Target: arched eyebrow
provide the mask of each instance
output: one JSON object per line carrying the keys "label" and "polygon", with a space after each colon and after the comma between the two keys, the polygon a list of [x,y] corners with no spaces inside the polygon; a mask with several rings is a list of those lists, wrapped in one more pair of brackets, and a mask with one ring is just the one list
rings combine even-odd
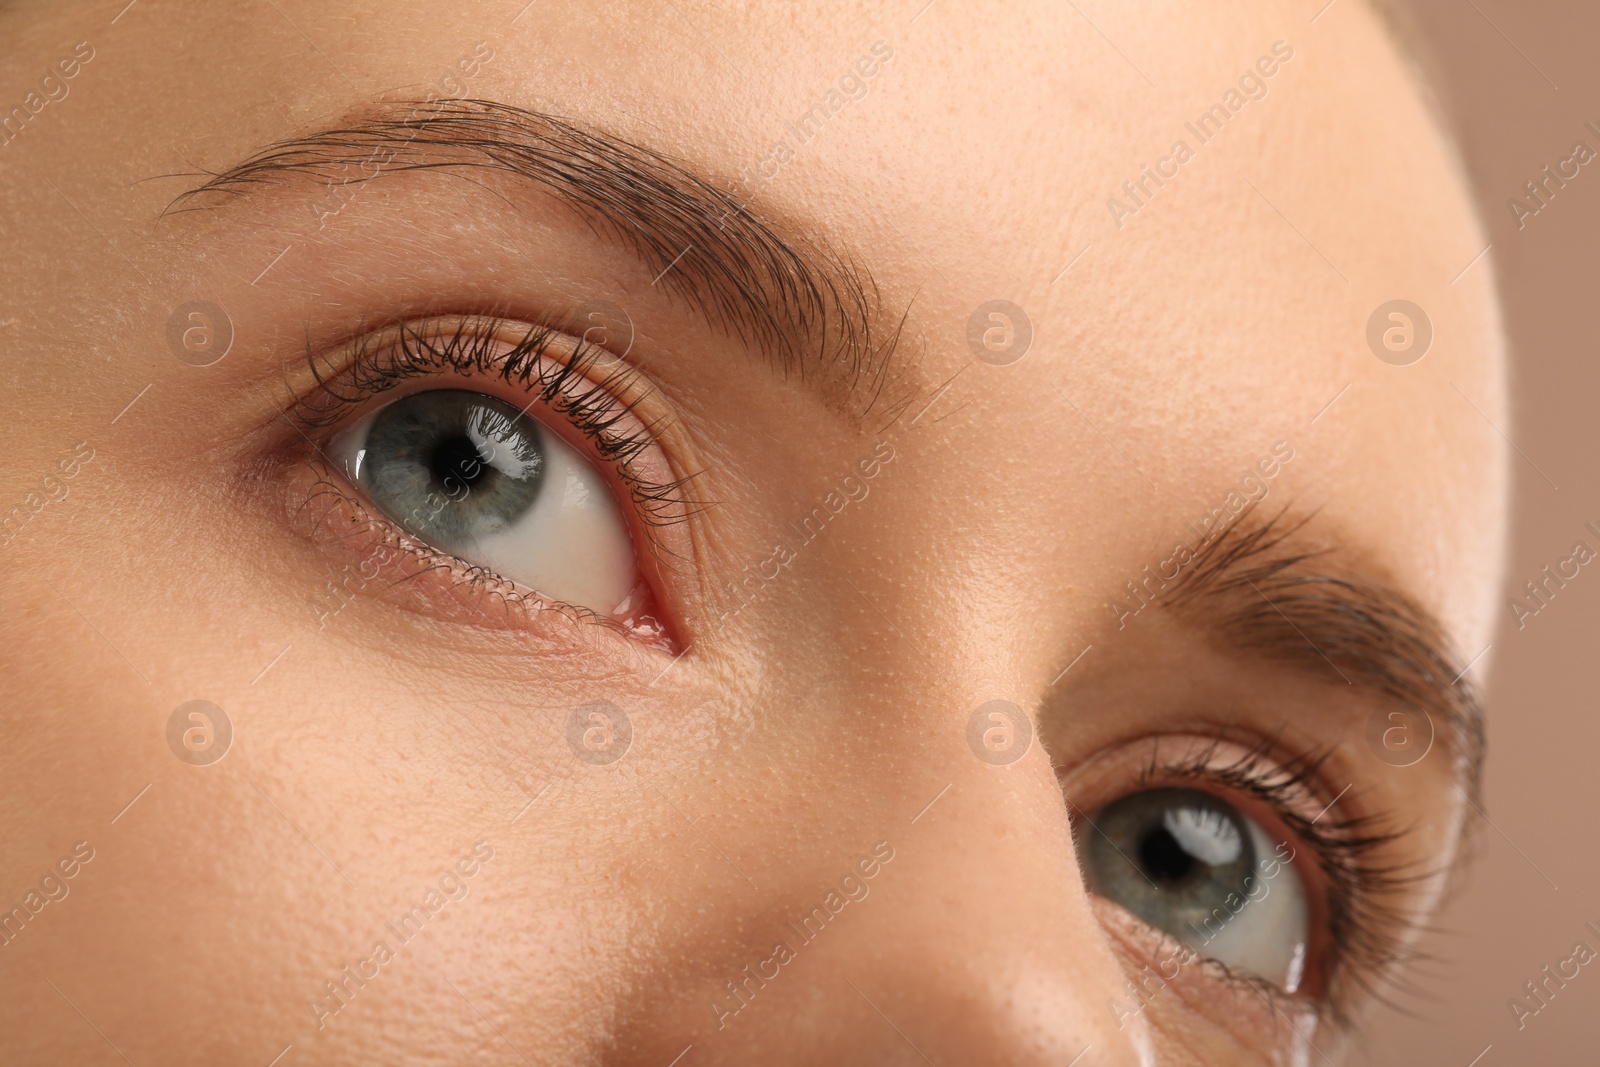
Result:
{"label": "arched eyebrow", "polygon": [[1355,569],[1334,564],[1333,552],[1310,543],[1304,532],[1310,517],[1291,518],[1283,511],[1263,521],[1248,508],[1197,551],[1191,562],[1159,591],[1159,600],[1179,614],[1189,617],[1233,647],[1263,655],[1336,684],[1349,684],[1427,713],[1438,735],[1436,740],[1452,758],[1465,796],[1476,807],[1480,806],[1485,724],[1480,695],[1451,650],[1442,626],[1433,615],[1395,587]]}
{"label": "arched eyebrow", "polygon": [[577,213],[597,232],[635,254],[666,294],[684,300],[712,326],[769,355],[786,377],[793,373],[817,387],[837,408],[864,416],[881,397],[905,318],[885,320],[877,286],[868,272],[818,239],[807,239],[791,227],[787,233],[693,170],[648,147],[554,116],[488,100],[464,99],[378,105],[337,127],[274,143],[177,197],[168,210],[200,208],[217,195],[251,196],[264,187],[307,181],[328,184],[376,180],[388,174],[446,168],[498,171],[532,183]]}

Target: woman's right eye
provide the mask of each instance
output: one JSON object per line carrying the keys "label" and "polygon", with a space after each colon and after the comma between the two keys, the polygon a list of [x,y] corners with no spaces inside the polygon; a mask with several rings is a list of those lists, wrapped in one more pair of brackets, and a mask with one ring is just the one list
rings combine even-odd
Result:
{"label": "woman's right eye", "polygon": [[326,453],[368,501],[413,538],[436,550],[520,584],[540,596],[610,617],[637,603],[642,585],[628,523],[607,481],[587,458],[525,412],[495,396],[466,389],[447,388],[413,392],[392,401],[333,436]]}
{"label": "woman's right eye", "polygon": [[1157,788],[1131,793],[1105,806],[1090,818],[1094,830],[1085,835],[1082,859],[1091,889],[1200,954],[1232,969],[1258,975],[1290,994],[1298,990],[1305,974],[1308,933],[1306,890],[1292,862],[1293,849],[1285,856],[1255,821],[1225,801],[1207,792],[1186,788]]}

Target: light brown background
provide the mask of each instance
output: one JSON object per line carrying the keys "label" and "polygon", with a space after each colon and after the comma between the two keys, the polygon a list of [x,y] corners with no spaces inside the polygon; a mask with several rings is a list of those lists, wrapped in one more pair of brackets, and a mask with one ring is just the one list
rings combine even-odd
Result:
{"label": "light brown background", "polygon": [[[1600,939],[1585,929],[1586,920],[1600,925],[1600,613],[1600,563],[1597,559],[1519,631],[1505,603],[1487,678],[1490,713],[1486,824],[1479,820],[1481,852],[1464,890],[1441,917],[1445,931],[1427,944],[1440,959],[1426,980],[1438,1003],[1402,997],[1398,1004],[1417,1018],[1385,1011],[1372,1028],[1367,1064],[1466,1066],[1482,1053],[1478,1066],[1600,1064],[1600,959],[1592,963],[1519,1031],[1506,1002],[1545,966],[1568,957],[1578,939],[1600,952]],[[1600,540],[1581,527],[1600,518],[1600,452],[1596,440],[1600,371],[1594,325],[1600,302],[1600,159],[1590,164],[1519,231],[1506,202],[1581,139],[1600,152],[1600,138],[1583,124],[1600,120],[1600,5],[1582,0],[1411,0],[1409,16],[1426,50],[1477,190],[1500,280],[1513,359],[1514,423],[1499,427],[1525,455],[1514,458],[1513,540],[1503,599],[1571,552],[1579,538],[1600,551]],[[1320,18],[1339,17],[1336,5]]]}

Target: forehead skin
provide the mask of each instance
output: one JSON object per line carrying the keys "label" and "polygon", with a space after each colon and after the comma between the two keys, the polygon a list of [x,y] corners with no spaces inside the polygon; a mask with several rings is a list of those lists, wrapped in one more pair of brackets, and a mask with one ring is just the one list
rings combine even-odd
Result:
{"label": "forehead skin", "polygon": [[[53,918],[48,949],[5,948],[3,1030],[46,1061],[110,1054],[83,1016],[137,1062],[266,1061],[293,1042],[295,1062],[522,1062],[666,1062],[706,1024],[704,976],[737,974],[776,916],[793,915],[882,838],[898,856],[873,892],[889,903],[806,952],[782,1014],[698,1047],[699,1062],[781,1062],[813,1018],[852,1036],[816,1062],[898,1062],[908,1049],[873,1011],[921,1025],[964,1061],[1063,1062],[1092,1042],[1107,1063],[1135,1062],[1141,1039],[1108,1026],[1102,1003],[1121,979],[1080,885],[1050,761],[1032,755],[1001,780],[967,755],[960,733],[970,708],[999,695],[1031,707],[1064,664],[1108,629],[1108,601],[1282,439],[1296,450],[1271,492],[1316,514],[1316,534],[1438,616],[1463,663],[1488,642],[1506,493],[1501,339],[1488,258],[1457,276],[1485,245],[1451,156],[1375,17],[1342,3],[1309,26],[1302,4],[1172,4],[1156,14],[1105,5],[860,4],[845,14],[784,5],[452,4],[29,4],[3,9],[6,107],[82,39],[96,56],[0,158],[6,457],[0,471],[7,507],[79,439],[95,442],[96,463],[0,557],[0,655],[20,701],[6,711],[0,867],[41,872],[81,837],[105,858]],[[176,195],[274,141],[335,125],[380,100],[420,100],[480,41],[494,49],[467,92],[578,121],[657,150],[870,272],[892,317],[907,312],[895,381],[914,396],[890,471],[784,584],[653,686],[659,666],[612,654],[514,655],[357,606],[344,630],[320,633],[285,587],[296,556],[258,511],[241,523],[240,441],[266,422],[311,324],[393,311],[370,303],[494,289],[497,300],[601,294],[629,303],[717,507],[692,536],[702,593],[770,555],[775,528],[823,499],[873,443],[718,333],[693,330],[640,264],[585,246],[581,222],[481,184],[434,176],[386,177],[319,230],[299,191],[157,221]],[[472,897],[323,1032],[304,1003],[478,838],[497,847]],[[638,760],[510,823],[566,751],[557,710],[601,696],[637,707]],[[1245,74],[1280,39],[1295,49],[1267,87],[1120,227],[1106,204]],[[160,732],[173,706],[198,696],[226,705],[239,728],[239,749],[208,778],[172,761]],[[168,312],[197,293],[218,298],[237,322],[237,353],[202,377],[166,352]],[[974,362],[965,334],[974,307],[998,297],[1026,308],[1036,334],[1027,356],[1007,368]],[[1372,309],[1397,297],[1422,305],[1434,324],[1432,351],[1409,368],[1379,362],[1364,342]],[[894,48],[866,90],[773,170],[774,145],[879,40]],[[1384,785],[1447,860],[1460,815],[1446,778],[1422,771]],[[712,613],[697,593],[682,610],[692,634]],[[908,821],[947,782],[952,790],[927,819]],[[149,782],[151,793],[114,825],[109,817]]]}

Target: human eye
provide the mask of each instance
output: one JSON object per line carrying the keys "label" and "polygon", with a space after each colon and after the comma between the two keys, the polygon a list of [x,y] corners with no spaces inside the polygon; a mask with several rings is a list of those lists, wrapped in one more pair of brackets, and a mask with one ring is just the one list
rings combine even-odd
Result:
{"label": "human eye", "polygon": [[607,613],[621,605],[640,583],[627,524],[598,471],[578,451],[511,404],[492,395],[467,389],[426,389],[394,399],[333,438],[328,455],[388,518],[423,542],[563,602]]}
{"label": "human eye", "polygon": [[1274,843],[1260,825],[1228,800],[1193,788],[1154,788],[1130,793],[1108,804],[1092,817],[1095,830],[1085,841],[1084,867],[1092,889],[1186,946],[1234,970],[1257,975],[1293,995],[1304,978],[1308,932],[1306,889],[1293,862],[1296,851],[1286,842]]}
{"label": "human eye", "polygon": [[[1330,813],[1336,788],[1323,788],[1324,751],[1277,756],[1272,745],[1169,735],[1123,746],[1097,760],[1099,771],[1071,786],[1085,804],[1072,810],[1080,866],[1090,892],[1146,934],[1129,938],[1139,964],[1122,1012],[1139,1014],[1168,983],[1215,1013],[1220,1003],[1256,1012],[1261,1026],[1277,1026],[1280,1020],[1308,1033],[1318,1018],[1342,1024],[1349,999],[1394,962],[1406,920],[1386,900],[1410,878],[1381,856],[1398,837],[1383,813]],[[1219,980],[1244,998],[1219,1000],[1214,993]]]}
{"label": "human eye", "polygon": [[315,383],[287,413],[312,451],[299,476],[300,526],[361,554],[373,576],[386,571],[393,580],[373,583],[384,591],[420,579],[449,582],[448,607],[475,622],[503,620],[491,603],[523,614],[548,609],[613,626],[646,643],[668,649],[673,643],[657,591],[663,554],[659,530],[683,518],[677,480],[641,408],[650,397],[637,372],[601,346],[551,327],[484,316],[400,323],[367,332],[342,349],[309,360]]}

